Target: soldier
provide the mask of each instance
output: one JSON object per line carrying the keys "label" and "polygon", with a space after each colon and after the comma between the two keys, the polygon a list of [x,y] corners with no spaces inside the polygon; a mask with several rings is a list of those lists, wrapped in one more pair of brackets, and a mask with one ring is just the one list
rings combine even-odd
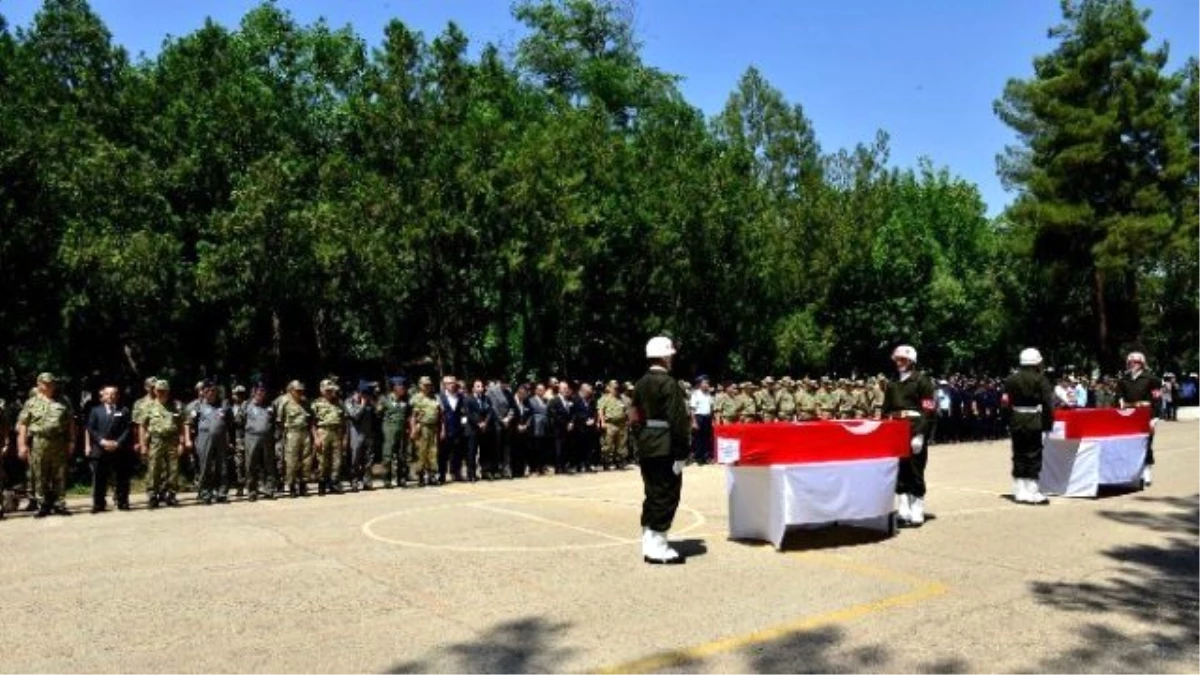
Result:
{"label": "soldier", "polygon": [[769,376],[761,381],[761,389],[756,393],[754,398],[759,417],[764,422],[775,422],[777,411],[777,403],[774,392],[775,386],[775,382],[773,378]]}
{"label": "soldier", "polygon": [[280,482],[277,488],[277,492],[283,492],[284,488],[283,483],[287,474],[286,465],[286,440],[287,434],[283,424],[283,406],[291,397],[290,393],[285,389],[272,401],[271,406],[274,414],[275,428],[274,440],[275,444],[276,473]]}
{"label": "soldier", "polygon": [[179,489],[179,463],[185,450],[185,416],[180,404],[170,398],[170,386],[168,381],[160,379],[154,383],[155,401],[144,404],[142,415],[143,422],[140,441],[143,457],[148,465],[147,484],[149,508],[154,509],[164,503],[169,506],[179,506],[176,494]]}
{"label": "soldier", "polygon": [[232,387],[232,400],[230,404],[230,409],[233,415],[233,444],[230,458],[232,466],[228,467],[231,476],[235,477],[237,487],[236,496],[241,498],[244,494],[244,487],[246,483],[246,457],[244,431],[244,418],[242,414],[244,408],[247,403],[247,390],[245,386],[239,384]]}
{"label": "soldier", "polygon": [[293,379],[287,386],[287,397],[280,406],[279,420],[285,437],[284,443],[286,459],[285,464],[285,480],[291,497],[307,496],[308,492],[307,484],[313,450],[312,415],[304,399],[304,383]]}
{"label": "soldier", "polygon": [[349,423],[349,434],[351,458],[350,467],[351,490],[356,493],[360,489],[367,491],[373,490],[372,468],[375,440],[375,427],[377,419],[377,413],[374,401],[374,391],[368,382],[360,382],[358,389],[345,406],[346,416]]}
{"label": "soldier", "polygon": [[916,369],[917,351],[909,345],[901,345],[893,351],[893,360],[898,371],[896,379],[889,381],[884,404],[883,413],[895,419],[909,420],[911,457],[900,459],[896,491],[900,526],[920,527],[924,522],[924,499],[926,492],[924,476],[928,459],[927,448],[928,440],[932,434],[932,421],[935,415],[934,386],[932,379],[926,374]]}
{"label": "soldier", "polygon": [[1043,434],[1053,427],[1054,395],[1052,386],[1041,372],[1042,357],[1038,349],[1028,348],[1019,354],[1019,370],[1004,382],[1004,393],[1001,400],[1010,418],[1012,457],[1013,496],[1016,503],[1042,505],[1048,504],[1048,499],[1040,493],[1038,483],[1042,462]]}
{"label": "soldier", "polygon": [[215,386],[212,382],[205,382],[201,392],[201,397],[193,407],[189,419],[187,445],[194,447],[199,466],[199,489],[198,498],[207,505],[217,502],[225,504],[228,500],[227,456],[232,439],[232,412],[219,400]]}
{"label": "soldier", "polygon": [[830,390],[830,383],[828,377],[822,377],[819,383],[818,389],[815,395],[819,419],[824,420],[828,420],[837,419],[838,412],[839,398],[834,392]]}
{"label": "soldier", "polygon": [[[626,460],[627,464],[635,463],[637,459],[636,440],[633,433],[627,433],[627,440],[628,446],[626,449]],[[627,410],[632,410],[632,394],[634,390],[634,383],[627,381],[623,384],[620,396],[626,406]]]}
{"label": "soldier", "polygon": [[789,376],[783,376],[780,381],[780,388],[777,394],[776,400],[777,404],[777,420],[783,422],[792,422],[796,420],[797,408],[795,394],[795,381]]}
{"label": "soldier", "polygon": [[41,518],[52,514],[70,515],[65,504],[66,467],[75,433],[75,424],[73,410],[69,401],[57,393],[57,380],[51,373],[43,372],[37,376],[37,395],[26,403],[18,418],[17,427],[18,452],[21,459],[28,461],[31,467],[36,467],[37,484],[36,489],[41,501],[35,517]]}
{"label": "soldier", "polygon": [[144,389],[145,395],[134,403],[131,413],[132,418],[134,438],[134,448],[136,453],[144,454],[144,449],[141,445],[142,429],[145,423],[145,410],[148,405],[156,400],[155,393],[156,377],[147,377],[144,381]]}
{"label": "soldier", "polygon": [[673,522],[681,498],[682,473],[689,450],[690,424],[686,398],[670,377],[669,371],[675,350],[671,340],[665,337],[654,337],[646,345],[646,356],[650,363],[649,370],[634,387],[632,413],[631,417],[638,440],[639,459],[645,494],[641,519],[643,531],[642,550],[644,562],[654,564],[677,564],[685,559],[669,546],[666,536]]}
{"label": "soldier", "polygon": [[322,397],[313,402],[312,411],[316,427],[314,434],[314,449],[317,459],[317,469],[314,479],[317,483],[318,495],[324,496],[331,491],[337,494],[342,494],[340,478],[342,458],[345,446],[346,424],[345,412],[338,399],[339,387],[331,379],[325,379],[320,384]]}
{"label": "soldier", "polygon": [[741,418],[741,403],[739,386],[733,382],[729,382],[724,393],[724,398],[716,405],[718,424],[734,424],[739,422]]}
{"label": "soldier", "polygon": [[844,378],[839,378],[832,390],[836,407],[836,412],[831,418],[841,420],[850,418],[852,410],[852,399],[849,390],[848,381]]}
{"label": "soldier", "polygon": [[618,381],[612,380],[606,386],[605,393],[598,402],[598,416],[602,435],[601,462],[603,470],[625,468],[624,454],[627,443],[629,408],[618,394]]}
{"label": "soldier", "polygon": [[867,419],[870,405],[864,383],[861,380],[851,381],[851,417],[854,419]]}
{"label": "soldier", "polygon": [[815,383],[806,377],[798,388],[796,397],[797,417],[798,421],[813,421],[819,419],[819,408],[815,394]]}
{"label": "soldier", "polygon": [[740,385],[740,394],[738,395],[739,421],[742,423],[754,423],[759,421],[759,416],[756,402],[754,396],[755,389],[752,382],[746,381]]}
{"label": "soldier", "polygon": [[379,412],[381,419],[383,449],[382,454],[384,473],[384,489],[391,489],[395,480],[401,488],[407,487],[408,478],[409,436],[407,432],[412,409],[408,393],[408,381],[403,377],[394,377],[389,380],[392,391],[379,400]]}
{"label": "soldier", "polygon": [[[261,496],[267,499],[273,499],[278,486],[278,476],[275,462],[273,433],[275,426],[275,408],[266,401],[265,386],[260,382],[254,386],[251,398],[242,406],[237,414],[240,419],[239,424],[243,431],[243,447],[246,455],[245,466],[246,479],[245,488],[249,501],[254,502]],[[265,482],[267,488],[265,492],[259,490]]]}
{"label": "soldier", "polygon": [[868,399],[872,415],[872,419],[878,420],[882,419],[882,412],[885,395],[886,376],[882,374],[878,374],[874,380],[870,389]]}
{"label": "soldier", "polygon": [[1144,487],[1149,487],[1152,483],[1152,471],[1155,461],[1152,447],[1155,427],[1160,413],[1158,406],[1161,399],[1162,382],[1147,370],[1145,356],[1140,352],[1132,352],[1127,356],[1126,371],[1116,386],[1116,396],[1118,407],[1123,408],[1146,407],[1150,409],[1151,419],[1151,432],[1148,440],[1142,477]]}
{"label": "soldier", "polygon": [[412,412],[410,426],[410,436],[413,441],[413,450],[412,473],[417,476],[419,487],[433,484],[438,466],[438,443],[441,424],[441,409],[438,401],[433,392],[433,384],[431,378],[423,375],[419,381],[419,392],[412,402]]}

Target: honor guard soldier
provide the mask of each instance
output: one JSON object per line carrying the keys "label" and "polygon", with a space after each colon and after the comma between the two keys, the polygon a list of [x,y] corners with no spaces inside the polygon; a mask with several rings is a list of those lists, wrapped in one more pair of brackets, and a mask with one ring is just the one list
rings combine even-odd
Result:
{"label": "honor guard soldier", "polygon": [[1048,504],[1048,499],[1040,493],[1038,482],[1042,463],[1043,443],[1043,433],[1049,431],[1053,425],[1054,395],[1052,386],[1041,372],[1043,360],[1039,350],[1028,347],[1019,354],[1019,369],[1004,382],[1004,392],[1001,399],[1003,410],[1009,417],[1012,451],[1013,498],[1018,503],[1040,505]]}
{"label": "honor guard soldier", "polygon": [[1155,427],[1158,419],[1162,382],[1147,370],[1145,356],[1140,352],[1132,352],[1127,356],[1126,371],[1117,385],[1116,394],[1118,406],[1122,408],[1146,407],[1150,409],[1151,419],[1151,432],[1148,441],[1142,477],[1143,487],[1149,487],[1152,482],[1152,468],[1155,463],[1152,445]]}
{"label": "honor guard soldier", "polygon": [[649,370],[634,387],[632,414],[645,496],[641,515],[643,561],[653,564],[677,564],[685,561],[668,543],[667,536],[680,502],[682,483],[682,473],[689,450],[691,422],[687,402],[682,391],[668,374],[675,351],[672,341],[665,337],[654,337],[648,341],[645,352],[650,365]]}
{"label": "honor guard soldier", "polygon": [[897,494],[899,525],[906,527],[920,527],[925,521],[924,497],[927,493],[924,476],[928,458],[927,451],[928,441],[932,434],[932,421],[935,415],[934,386],[932,379],[924,373],[916,369],[917,351],[909,345],[901,345],[894,350],[892,358],[897,370],[896,378],[888,382],[883,409],[884,415],[896,419],[902,419],[910,422],[910,437],[911,457],[900,459],[896,490]]}

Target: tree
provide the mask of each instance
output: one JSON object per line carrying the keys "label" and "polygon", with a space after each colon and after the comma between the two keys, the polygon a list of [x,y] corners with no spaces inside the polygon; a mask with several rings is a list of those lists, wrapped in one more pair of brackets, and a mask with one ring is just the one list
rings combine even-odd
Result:
{"label": "tree", "polygon": [[[1172,107],[1173,79],[1162,72],[1167,60],[1167,48],[1147,49],[1146,11],[1139,11],[1130,0],[1063,0],[1063,22],[1049,32],[1059,43],[1052,53],[1034,59],[1035,78],[1009,81],[995,108],[999,117],[1016,131],[1020,142],[999,157],[999,172],[1007,184],[1018,189],[1018,198],[1007,215],[1016,227],[1033,229],[1033,255],[1043,264],[1064,269],[1060,280],[1072,286],[1082,281],[1089,290],[1087,307],[1063,305],[1062,312],[1091,313],[1091,347],[1104,365],[1113,365],[1120,347],[1143,342],[1138,302],[1142,270],[1173,238],[1180,225],[1171,200],[1172,187],[1185,179],[1190,158]],[[1070,339],[1061,333],[1051,339]]]}

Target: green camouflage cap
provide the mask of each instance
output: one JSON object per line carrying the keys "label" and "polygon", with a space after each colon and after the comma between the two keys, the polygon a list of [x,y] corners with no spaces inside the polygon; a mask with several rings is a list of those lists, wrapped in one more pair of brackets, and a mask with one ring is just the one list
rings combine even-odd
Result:
{"label": "green camouflage cap", "polygon": [[154,382],[154,389],[157,391],[170,391],[170,385],[168,380],[164,379],[156,379]]}
{"label": "green camouflage cap", "polygon": [[432,386],[433,383],[431,378],[428,376],[421,376],[418,382],[419,386]]}
{"label": "green camouflage cap", "polygon": [[304,391],[305,387],[304,383],[298,380],[293,380],[288,383],[287,387],[287,391]]}
{"label": "green camouflage cap", "polygon": [[49,372],[41,372],[37,377],[37,382],[40,384],[55,384],[57,381],[55,375]]}
{"label": "green camouflage cap", "polygon": [[154,388],[157,382],[156,378],[153,376],[145,378],[144,383],[144,388]]}

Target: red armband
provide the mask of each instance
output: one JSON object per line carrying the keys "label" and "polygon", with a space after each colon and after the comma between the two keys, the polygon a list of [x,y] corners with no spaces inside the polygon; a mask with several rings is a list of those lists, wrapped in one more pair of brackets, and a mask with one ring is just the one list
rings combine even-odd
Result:
{"label": "red armband", "polygon": [[921,402],[921,406],[923,410],[927,412],[933,412],[936,408],[936,402],[932,399],[923,399]]}

